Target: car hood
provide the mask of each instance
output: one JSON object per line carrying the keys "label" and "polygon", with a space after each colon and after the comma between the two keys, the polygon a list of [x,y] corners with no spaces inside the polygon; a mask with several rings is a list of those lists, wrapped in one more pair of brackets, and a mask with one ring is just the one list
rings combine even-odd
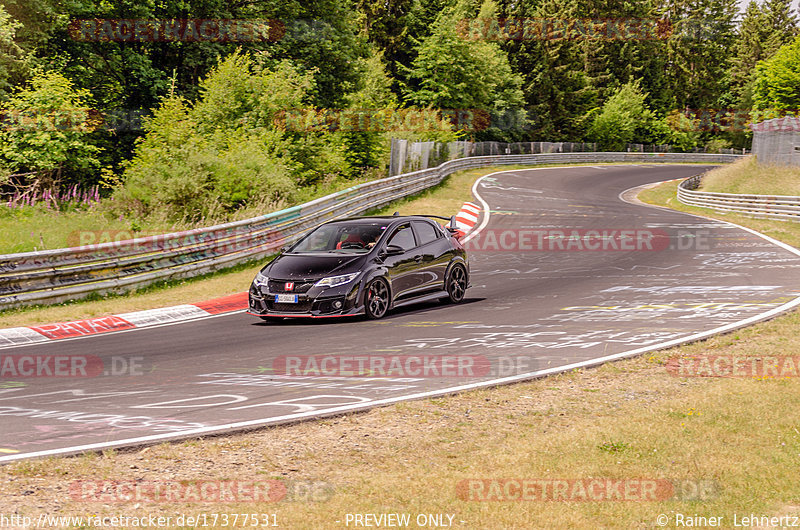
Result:
{"label": "car hood", "polygon": [[270,263],[262,273],[271,278],[282,279],[302,279],[309,280],[320,279],[327,276],[357,272],[361,267],[366,257],[365,255],[352,256],[348,255],[324,254],[283,254]]}

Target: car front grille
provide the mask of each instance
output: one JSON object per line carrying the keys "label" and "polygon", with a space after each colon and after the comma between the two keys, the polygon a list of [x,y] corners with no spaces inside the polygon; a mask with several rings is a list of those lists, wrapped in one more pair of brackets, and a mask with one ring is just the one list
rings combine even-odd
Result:
{"label": "car front grille", "polygon": [[291,280],[274,280],[270,279],[268,285],[269,291],[272,293],[306,293],[316,283],[315,281],[303,282],[294,282],[293,290],[286,290],[285,287],[286,283],[291,282]]}
{"label": "car front grille", "polygon": [[286,313],[310,313],[312,306],[312,301],[303,301],[305,302],[293,303],[287,303],[267,302],[268,309],[273,312]]}

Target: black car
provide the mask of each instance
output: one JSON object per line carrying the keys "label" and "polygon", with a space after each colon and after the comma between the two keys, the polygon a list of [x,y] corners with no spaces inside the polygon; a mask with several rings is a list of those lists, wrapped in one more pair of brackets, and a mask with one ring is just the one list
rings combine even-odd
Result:
{"label": "black car", "polygon": [[454,223],[444,228],[429,216],[393,216],[389,217],[362,217],[327,222],[310,232],[289,248],[285,249],[258,273],[249,290],[249,313],[268,320],[275,317],[329,317],[364,314],[371,319],[382,318],[390,309],[414,302],[441,299],[454,303],[461,302],[469,285],[469,267],[466,252],[457,239]]}

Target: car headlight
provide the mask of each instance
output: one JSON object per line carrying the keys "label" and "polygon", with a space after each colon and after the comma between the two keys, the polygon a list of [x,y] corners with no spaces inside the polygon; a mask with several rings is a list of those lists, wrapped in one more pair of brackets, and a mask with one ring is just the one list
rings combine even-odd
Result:
{"label": "car headlight", "polygon": [[258,272],[256,277],[253,283],[257,286],[264,286],[268,284],[269,280],[269,278],[265,276],[260,272]]}
{"label": "car headlight", "polygon": [[318,281],[315,285],[315,287],[334,287],[346,284],[350,282],[356,278],[360,273],[358,272],[356,273],[348,274],[324,278]]}

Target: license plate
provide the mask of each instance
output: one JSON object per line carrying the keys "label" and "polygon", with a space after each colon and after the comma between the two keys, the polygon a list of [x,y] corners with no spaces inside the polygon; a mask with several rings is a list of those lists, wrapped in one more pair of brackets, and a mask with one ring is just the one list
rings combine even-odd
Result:
{"label": "license plate", "polygon": [[275,297],[275,303],[298,303],[298,295],[288,294],[276,294]]}

